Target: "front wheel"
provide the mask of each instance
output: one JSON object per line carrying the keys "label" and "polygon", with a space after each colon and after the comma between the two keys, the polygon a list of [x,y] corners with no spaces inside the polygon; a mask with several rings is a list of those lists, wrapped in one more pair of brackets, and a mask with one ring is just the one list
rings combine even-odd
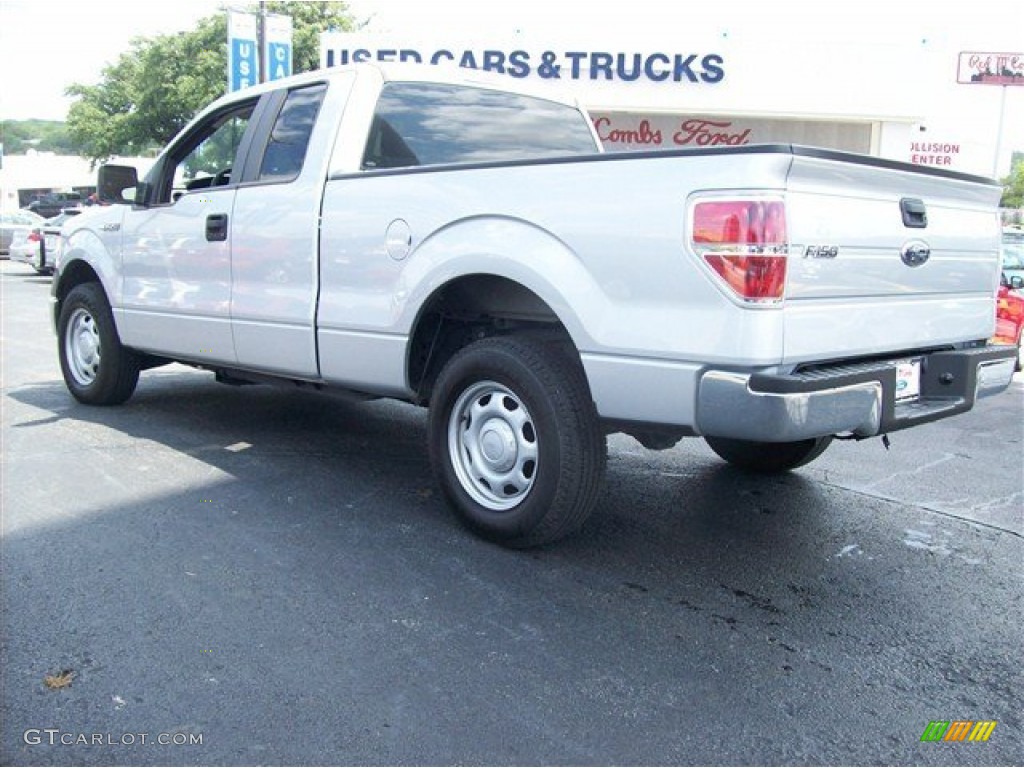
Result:
{"label": "front wheel", "polygon": [[531,337],[484,338],[460,350],[444,367],[434,387],[430,407],[429,446],[434,474],[462,522],[482,537],[513,547],[535,546],[555,541],[580,527],[595,507],[606,463],[606,444],[579,360],[557,346]]}
{"label": "front wheel", "polygon": [[122,403],[132,395],[137,383],[140,369],[138,355],[122,346],[114,322],[110,306],[100,285],[96,283],[85,283],[74,288],[63,301],[58,323],[58,339],[60,363],[65,382],[72,395],[81,402],[94,405],[113,405]]}
{"label": "front wheel", "polygon": [[779,473],[791,470],[807,464],[821,455],[828,447],[832,440],[831,436],[781,443],[771,443],[712,437],[708,436],[705,440],[711,449],[720,457],[731,464],[747,471],[763,473]]}

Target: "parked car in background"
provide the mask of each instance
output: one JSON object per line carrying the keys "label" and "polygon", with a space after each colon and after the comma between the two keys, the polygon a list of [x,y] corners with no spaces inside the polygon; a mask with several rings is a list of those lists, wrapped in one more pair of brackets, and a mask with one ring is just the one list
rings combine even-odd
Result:
{"label": "parked car in background", "polygon": [[45,218],[50,218],[58,215],[68,208],[81,207],[85,202],[83,195],[77,192],[56,192],[43,195],[31,201],[24,209],[36,213]]}
{"label": "parked car in background", "polygon": [[43,217],[30,211],[22,210],[0,212],[0,254],[8,254],[14,235],[19,232],[27,233],[33,228],[38,226],[44,221]]}
{"label": "parked car in background", "polygon": [[39,274],[52,274],[60,241],[61,228],[64,223],[82,211],[75,209],[69,209],[53,218],[40,220],[39,224],[29,230],[16,233],[10,247],[10,259],[31,265]]}
{"label": "parked car in background", "polygon": [[1024,283],[1018,278],[1016,282],[1017,289],[1006,283],[1001,284],[997,296],[997,307],[996,330],[995,335],[992,340],[994,343],[1013,344],[1017,345],[1017,359],[1015,370],[1019,373],[1024,366],[1021,355],[1022,332],[1024,332],[1024,291],[1020,288]]}
{"label": "parked car in background", "polygon": [[1001,265],[1003,274],[1009,279],[1016,276],[1024,279],[1024,231],[1013,229],[1005,229],[1003,232],[1001,250]]}
{"label": "parked car in background", "polygon": [[1020,372],[1024,363],[1021,357],[1021,344],[1024,331],[1024,232],[1017,230],[1004,230],[1002,245],[1002,271],[1000,285],[997,296],[996,327],[993,343],[1013,344],[1018,347],[1016,371]]}

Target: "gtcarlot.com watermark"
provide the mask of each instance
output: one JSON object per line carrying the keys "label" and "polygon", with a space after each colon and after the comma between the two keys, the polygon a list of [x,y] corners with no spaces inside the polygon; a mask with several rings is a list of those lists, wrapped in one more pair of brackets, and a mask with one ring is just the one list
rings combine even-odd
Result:
{"label": "gtcarlot.com watermark", "polygon": [[100,733],[68,732],[53,728],[44,729],[26,729],[23,734],[23,740],[26,745],[73,746],[124,746],[147,745],[176,746],[195,746],[203,744],[203,734],[177,732],[153,734],[147,733]]}

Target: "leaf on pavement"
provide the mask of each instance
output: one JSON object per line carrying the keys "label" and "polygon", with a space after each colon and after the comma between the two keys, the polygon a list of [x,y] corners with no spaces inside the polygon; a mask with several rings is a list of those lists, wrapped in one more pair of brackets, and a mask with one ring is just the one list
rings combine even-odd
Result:
{"label": "leaf on pavement", "polygon": [[73,670],[67,669],[60,672],[55,675],[45,675],[44,682],[47,688],[55,690],[64,688],[70,686],[75,675]]}

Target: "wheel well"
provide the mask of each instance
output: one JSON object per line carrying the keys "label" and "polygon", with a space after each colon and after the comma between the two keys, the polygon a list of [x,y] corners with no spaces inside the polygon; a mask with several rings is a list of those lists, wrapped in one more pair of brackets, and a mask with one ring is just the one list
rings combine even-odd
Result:
{"label": "wheel well", "polygon": [[88,263],[80,260],[75,260],[67,264],[61,271],[56,293],[57,302],[62,302],[71,291],[80,284],[91,282],[101,282],[97,274]]}
{"label": "wheel well", "polygon": [[407,378],[419,404],[428,402],[437,376],[451,357],[470,342],[489,336],[516,333],[549,336],[553,342],[566,343],[574,347],[571,337],[555,313],[539,296],[515,281],[491,275],[471,275],[455,279],[438,289],[422,307],[411,335],[407,363]]}
{"label": "wheel well", "polygon": [[[69,294],[78,286],[89,283],[96,283],[102,292],[106,290],[96,271],[86,262],[77,259],[64,266],[59,275],[59,280],[55,292],[55,301],[53,307],[54,328],[59,329],[59,322],[63,304]],[[133,350],[141,371],[171,363],[173,360]]]}
{"label": "wheel well", "polygon": [[79,285],[90,282],[101,283],[98,275],[88,263],[77,259],[64,266],[60,273],[59,280],[55,293],[56,303],[54,307],[55,319],[59,318],[63,301],[72,290]]}

